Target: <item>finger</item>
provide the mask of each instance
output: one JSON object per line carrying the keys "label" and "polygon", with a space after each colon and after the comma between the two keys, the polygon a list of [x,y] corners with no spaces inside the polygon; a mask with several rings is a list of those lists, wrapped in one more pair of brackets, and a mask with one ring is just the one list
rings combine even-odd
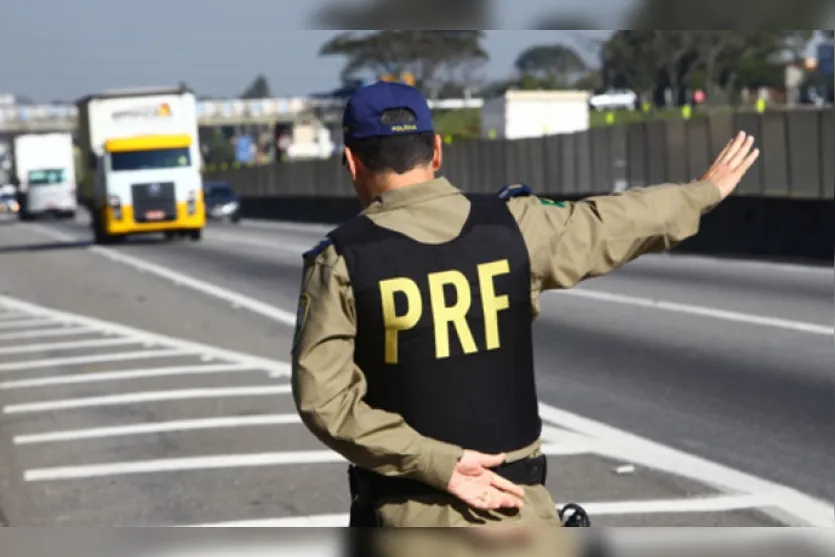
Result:
{"label": "finger", "polygon": [[750,153],[754,143],[754,136],[748,136],[743,144],[730,161],[729,164],[731,168],[735,169],[739,167],[745,159]]}
{"label": "finger", "polygon": [[739,166],[737,170],[740,176],[744,175],[751,167],[755,163],[758,158],[760,153],[760,149],[755,149],[750,153],[748,154]]}
{"label": "finger", "polygon": [[735,138],[733,138],[729,140],[717,156],[716,159],[717,161],[721,161],[725,155],[732,144]]}
{"label": "finger", "polygon": [[739,132],[735,139],[734,139],[722,158],[720,159],[722,163],[730,164],[730,162],[742,146],[746,138],[746,134],[743,132]]}
{"label": "finger", "polygon": [[513,495],[497,491],[491,500],[494,505],[493,509],[508,508],[513,508],[520,509],[524,507],[524,502],[521,498],[513,496]]}
{"label": "finger", "polygon": [[518,497],[523,497],[525,492],[522,487],[493,472],[490,479],[491,481],[491,485],[497,489],[503,492],[509,493]]}

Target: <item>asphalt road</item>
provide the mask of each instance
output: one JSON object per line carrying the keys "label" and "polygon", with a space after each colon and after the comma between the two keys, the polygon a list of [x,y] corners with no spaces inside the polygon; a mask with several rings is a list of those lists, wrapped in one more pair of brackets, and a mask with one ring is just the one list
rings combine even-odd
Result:
{"label": "asphalt road", "polygon": [[[834,270],[692,257],[647,256],[606,277],[590,280],[571,292],[546,294],[536,330],[536,352],[541,402],[595,420],[823,500],[833,499],[835,459],[831,451],[835,413],[831,380]],[[0,224],[0,293],[47,307],[125,324],[243,354],[286,362],[291,328],[267,316],[193,290],[87,250],[89,231],[81,218],[77,223]],[[282,517],[344,512],[332,503],[345,504],[342,463],[308,464],[287,473],[280,483],[293,486],[291,500],[266,491],[261,469],[225,470],[205,478],[197,473],[192,489],[174,503],[157,496],[186,481],[185,472],[172,472],[171,479],[139,475],[115,485],[107,477],[65,490],[46,489],[33,495],[15,483],[17,468],[46,469],[58,462],[90,459],[92,454],[83,448],[52,447],[0,463],[0,479],[6,465],[6,493],[0,483],[0,508],[9,520],[41,525],[93,523],[148,524],[163,517],[171,523],[194,522],[199,508],[202,522],[256,519],[252,509],[285,507]],[[245,223],[239,226],[211,226],[202,243],[139,241],[108,249],[165,269],[170,269],[293,314],[298,291],[301,253],[321,239],[326,228],[266,223]],[[619,461],[576,455],[553,457],[568,460],[553,488],[564,499],[600,501],[673,498],[714,492],[701,483],[639,469],[628,482],[611,479]],[[163,458],[173,447],[191,454],[201,447],[221,447],[226,452],[243,453],[264,441],[264,432],[194,432],[186,440],[162,434],[137,445],[129,437],[95,446],[92,462]],[[156,403],[134,404],[69,416],[61,429],[152,415],[156,421],[191,419],[203,414],[208,401],[192,401],[177,408]],[[613,513],[603,521],[613,525],[768,525],[769,521],[752,513],[725,520],[714,513],[623,515]],[[293,413],[286,401],[278,409],[240,398],[222,401],[222,415]],[[319,446],[299,427],[275,436],[273,448],[293,445],[292,451],[314,451]],[[58,418],[46,413],[41,421],[1,422],[13,434],[41,432]],[[184,378],[120,383],[119,390],[144,391],[152,384],[172,390],[189,382]],[[13,406],[31,404],[31,391],[0,391],[0,403]],[[135,492],[144,494],[135,507],[112,515],[117,500]],[[218,374],[208,382],[221,388],[239,384],[240,380]],[[246,497],[209,497],[234,485]],[[48,387],[51,398],[69,398],[66,387]],[[269,376],[258,376],[253,385],[273,385]],[[100,369],[130,369],[129,363]],[[162,361],[158,366],[189,365]],[[161,511],[159,500],[173,506]]]}

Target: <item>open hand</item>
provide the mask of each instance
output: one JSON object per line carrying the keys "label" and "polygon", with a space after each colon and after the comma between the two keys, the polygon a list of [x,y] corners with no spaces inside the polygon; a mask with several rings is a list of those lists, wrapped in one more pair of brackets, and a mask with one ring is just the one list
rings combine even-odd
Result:
{"label": "open hand", "polygon": [[505,460],[505,454],[489,455],[465,449],[456,466],[448,485],[448,491],[472,507],[481,510],[494,510],[502,508],[521,508],[525,505],[523,501],[524,493],[523,488],[498,475],[489,469],[501,465]]}
{"label": "open hand", "polygon": [[740,132],[737,136],[729,141],[717,157],[712,165],[702,177],[701,181],[710,181],[720,190],[722,199],[727,198],[735,189],[745,174],[757,159],[760,153],[759,149],[752,149],[755,139],[744,132]]}

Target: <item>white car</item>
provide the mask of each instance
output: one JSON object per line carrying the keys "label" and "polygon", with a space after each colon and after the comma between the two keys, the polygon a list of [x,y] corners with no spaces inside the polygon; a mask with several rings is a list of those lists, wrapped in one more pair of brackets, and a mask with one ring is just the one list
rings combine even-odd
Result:
{"label": "white car", "polygon": [[639,97],[634,91],[628,90],[609,90],[602,93],[593,95],[590,99],[589,103],[592,108],[596,110],[615,109],[625,109],[634,110]]}

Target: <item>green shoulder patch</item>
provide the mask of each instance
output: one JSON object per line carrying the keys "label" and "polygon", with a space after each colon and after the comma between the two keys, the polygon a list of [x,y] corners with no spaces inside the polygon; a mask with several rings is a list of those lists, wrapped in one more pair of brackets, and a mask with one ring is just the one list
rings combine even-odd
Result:
{"label": "green shoulder patch", "polygon": [[305,324],[308,316],[310,303],[310,296],[306,293],[302,293],[299,298],[298,306],[296,316],[296,322],[293,339],[293,348],[295,348]]}
{"label": "green shoulder patch", "polygon": [[542,205],[552,206],[565,207],[565,202],[561,201],[557,201],[550,199],[540,197],[539,200]]}

